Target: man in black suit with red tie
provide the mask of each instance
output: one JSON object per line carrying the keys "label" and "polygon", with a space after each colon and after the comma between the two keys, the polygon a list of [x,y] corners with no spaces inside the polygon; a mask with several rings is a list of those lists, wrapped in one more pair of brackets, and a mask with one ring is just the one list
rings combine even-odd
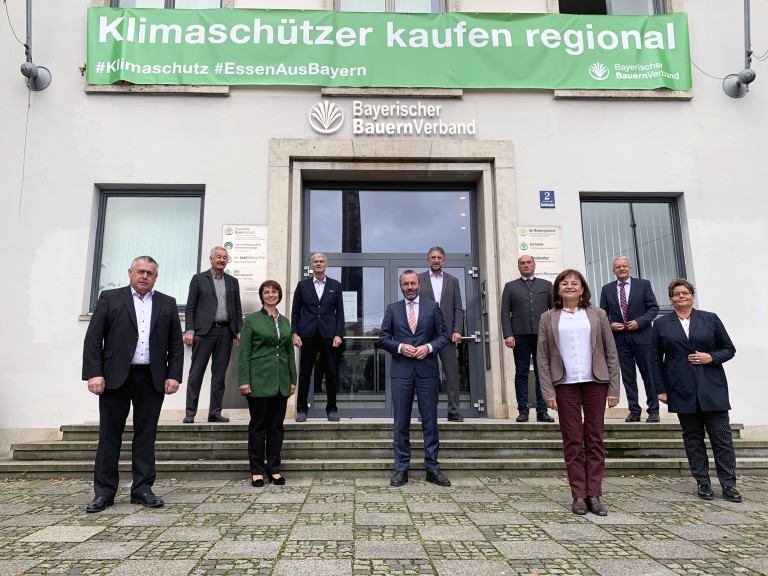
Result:
{"label": "man in black suit with red tie", "polygon": [[600,306],[608,315],[618,352],[623,384],[627,395],[629,413],[625,422],[639,422],[641,414],[636,373],[639,368],[644,383],[647,405],[647,422],[660,423],[659,402],[652,373],[651,352],[652,323],[658,314],[659,307],[649,281],[631,277],[631,264],[626,255],[613,259],[613,271],[617,280],[601,287]]}
{"label": "man in black suit with red tie", "polygon": [[155,442],[158,422],[165,394],[174,394],[178,389],[182,378],[183,362],[183,347],[180,322],[175,299],[153,290],[158,274],[158,263],[148,255],[135,258],[128,271],[130,286],[103,291],[100,295],[84,339],[82,379],[88,381],[88,390],[99,396],[99,438],[94,469],[94,498],[85,510],[90,513],[99,512],[112,505],[119,485],[118,465],[123,433],[129,412],[133,404],[132,476],[131,502],[151,508],[161,507],[165,503],[151,491],[156,476],[155,457]]}
{"label": "man in black suit with red tie", "polygon": [[294,346],[301,348],[296,422],[305,422],[308,410],[308,398],[310,378],[317,356],[321,354],[324,362],[327,400],[326,409],[328,421],[339,421],[336,399],[338,378],[338,364],[336,350],[341,345],[345,324],[341,283],[326,276],[327,260],[323,253],[314,253],[311,258],[312,276],[299,282],[296,287],[291,308],[291,328]]}

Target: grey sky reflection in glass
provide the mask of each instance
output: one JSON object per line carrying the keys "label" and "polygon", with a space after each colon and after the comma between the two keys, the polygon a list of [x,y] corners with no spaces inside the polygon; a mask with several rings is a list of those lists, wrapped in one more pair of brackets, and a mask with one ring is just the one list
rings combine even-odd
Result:
{"label": "grey sky reflection in glass", "polygon": [[[423,253],[431,246],[440,245],[449,253],[471,253],[471,227],[470,196],[469,191],[456,190],[446,191],[368,191],[360,190],[359,195],[360,209],[361,253]],[[341,190],[312,190],[310,200],[310,252],[342,252],[343,210],[343,194]]]}

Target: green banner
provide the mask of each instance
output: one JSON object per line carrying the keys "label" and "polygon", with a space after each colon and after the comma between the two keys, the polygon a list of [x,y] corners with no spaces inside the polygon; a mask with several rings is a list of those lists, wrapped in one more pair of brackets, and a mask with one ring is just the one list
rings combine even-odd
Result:
{"label": "green banner", "polygon": [[303,85],[333,87],[487,88],[566,89],[690,89],[691,83],[687,14],[679,13],[651,16],[584,16],[560,14],[502,14],[480,13],[412,14],[238,9],[181,10],[92,8],[88,9],[87,82],[94,84],[110,84],[121,80],[135,84],[200,85]]}

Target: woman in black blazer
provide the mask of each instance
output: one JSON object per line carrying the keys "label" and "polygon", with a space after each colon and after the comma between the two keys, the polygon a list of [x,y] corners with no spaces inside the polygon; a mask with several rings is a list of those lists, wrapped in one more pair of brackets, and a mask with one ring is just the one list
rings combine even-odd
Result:
{"label": "woman in black blazer", "polygon": [[677,278],[669,284],[668,291],[675,313],[660,318],[654,322],[652,341],[652,357],[655,383],[660,401],[668,404],[670,412],[676,412],[682,429],[685,449],[692,475],[698,484],[698,496],[706,500],[714,499],[709,475],[708,458],[704,440],[706,431],[711,443],[718,477],[724,499],[733,502],[741,502],[742,498],[736,488],[736,462],[728,411],[730,407],[726,377],[722,364],[735,356],[735,348],[722,323],[716,314],[694,309],[695,287],[685,279]]}

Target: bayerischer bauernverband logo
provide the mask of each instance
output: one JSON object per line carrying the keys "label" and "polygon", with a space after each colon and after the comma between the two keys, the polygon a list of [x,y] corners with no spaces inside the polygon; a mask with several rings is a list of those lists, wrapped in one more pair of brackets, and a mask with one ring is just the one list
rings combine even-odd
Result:
{"label": "bayerischer bauernverband logo", "polygon": [[324,101],[318,103],[310,109],[309,116],[309,120],[310,124],[314,130],[322,134],[332,134],[340,129],[344,121],[344,115],[342,109],[336,104],[328,101]]}
{"label": "bayerischer bauernverband logo", "polygon": [[592,78],[599,81],[602,81],[607,79],[609,75],[609,70],[603,63],[597,62],[589,67],[589,73]]}

